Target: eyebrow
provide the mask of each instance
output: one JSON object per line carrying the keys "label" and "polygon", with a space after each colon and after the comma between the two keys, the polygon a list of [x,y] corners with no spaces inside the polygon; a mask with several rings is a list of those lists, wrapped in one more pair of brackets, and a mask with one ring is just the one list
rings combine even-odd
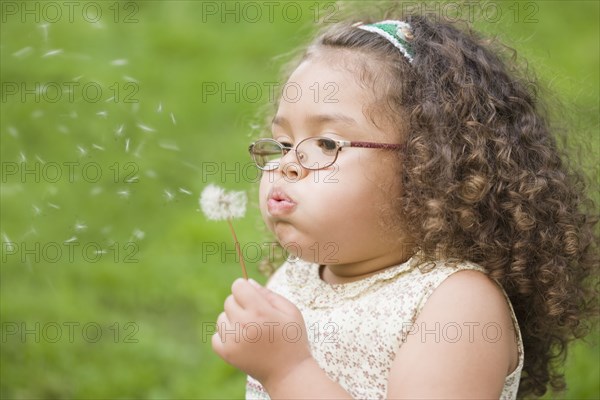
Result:
{"label": "eyebrow", "polygon": [[[355,126],[359,124],[351,117],[343,114],[337,113],[331,114],[322,114],[312,115],[308,117],[308,123],[311,125],[316,125],[333,122],[340,122],[348,125]],[[287,119],[283,117],[279,116],[275,116],[272,121],[272,124],[284,127],[290,127],[291,125]]]}

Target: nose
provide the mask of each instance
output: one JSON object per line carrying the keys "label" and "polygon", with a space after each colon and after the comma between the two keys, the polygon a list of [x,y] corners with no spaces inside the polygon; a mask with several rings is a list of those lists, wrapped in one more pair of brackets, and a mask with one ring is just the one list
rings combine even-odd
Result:
{"label": "nose", "polygon": [[292,182],[298,181],[304,177],[308,174],[308,170],[302,167],[298,161],[296,155],[296,151],[290,150],[284,155],[280,161],[279,165],[279,169],[283,176],[288,180]]}

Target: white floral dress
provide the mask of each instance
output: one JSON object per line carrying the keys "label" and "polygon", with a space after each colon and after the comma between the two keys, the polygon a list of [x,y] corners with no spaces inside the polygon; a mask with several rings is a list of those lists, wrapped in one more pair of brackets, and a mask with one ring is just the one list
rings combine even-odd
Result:
{"label": "white floral dress", "polygon": [[[461,262],[453,266],[448,263],[437,262],[433,268],[416,267],[412,259],[404,263],[390,268],[361,280],[344,284],[328,284],[320,278],[319,265],[301,261],[287,262],[275,272],[268,285],[270,289],[284,296],[296,305],[303,314],[313,357],[330,378],[342,386],[354,399],[386,399],[388,377],[392,362],[397,351],[414,328],[413,324],[430,295],[452,273],[467,269],[476,270],[487,273],[485,269],[473,263]],[[524,359],[523,344],[518,324],[510,300],[503,290],[510,308],[517,339],[519,359],[516,369],[506,377],[500,400],[512,400],[516,398]],[[247,381],[246,399],[270,399],[259,382],[249,376]],[[489,336],[494,336],[494,329],[489,329]],[[455,331],[447,334],[456,336]]]}

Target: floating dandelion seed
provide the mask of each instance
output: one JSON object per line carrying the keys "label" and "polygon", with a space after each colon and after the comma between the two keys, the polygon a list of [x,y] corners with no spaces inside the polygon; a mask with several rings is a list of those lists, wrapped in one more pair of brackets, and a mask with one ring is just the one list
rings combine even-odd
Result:
{"label": "floating dandelion seed", "polygon": [[138,145],[133,154],[135,157],[140,158],[141,158],[141,154],[140,153],[143,148],[145,144],[145,140],[141,140],[143,141]]}
{"label": "floating dandelion seed", "polygon": [[130,139],[128,137],[125,142],[125,151],[128,152],[129,152]]}
{"label": "floating dandelion seed", "polygon": [[83,146],[77,145],[77,148],[81,156],[83,156],[87,155],[88,152]]}
{"label": "floating dandelion seed", "polygon": [[74,226],[75,231],[85,231],[87,229],[87,225],[83,222],[76,221],[75,225]]}
{"label": "floating dandelion seed", "polygon": [[110,64],[114,66],[121,66],[129,64],[127,59],[116,59],[110,62]]}
{"label": "floating dandelion seed", "polygon": [[161,113],[162,111],[162,102],[160,102],[157,108],[156,112]]}
{"label": "floating dandelion seed", "polygon": [[60,209],[60,206],[57,205],[53,203],[47,202],[47,205],[52,208],[56,209]]}
{"label": "floating dandelion seed", "polygon": [[20,58],[25,56],[29,54],[33,51],[33,48],[29,46],[27,46],[17,51],[12,54],[15,57]]}
{"label": "floating dandelion seed", "polygon": [[108,112],[106,111],[100,111],[95,114],[101,117],[106,119],[108,114]]}
{"label": "floating dandelion seed", "polygon": [[109,102],[114,101],[115,97],[113,96],[112,96],[106,100],[105,101],[105,102]]}
{"label": "floating dandelion seed", "polygon": [[69,243],[73,242],[77,240],[77,237],[76,236],[72,236],[72,237],[64,241],[64,243]]}
{"label": "floating dandelion seed", "polygon": [[63,53],[63,49],[57,49],[49,51],[43,55],[42,54],[42,58],[44,58],[54,56]]}
{"label": "floating dandelion seed", "polygon": [[96,144],[92,144],[92,147],[98,150],[104,151],[105,149],[105,148]]}
{"label": "floating dandelion seed", "polygon": [[48,26],[50,26],[46,23],[44,24],[42,24],[38,27],[42,30],[44,38],[44,42],[47,42],[48,40]]}
{"label": "floating dandelion seed", "polygon": [[130,194],[129,190],[120,190],[122,191],[117,191],[117,193],[120,197],[124,198],[128,198],[130,195]]}
{"label": "floating dandelion seed", "polygon": [[142,130],[146,132],[154,132],[157,131],[153,128],[144,124],[138,123],[137,126]]}
{"label": "floating dandelion seed", "polygon": [[145,232],[137,228],[135,228],[132,234],[137,240],[142,240],[145,236]]}
{"label": "floating dandelion seed", "polygon": [[26,163],[27,161],[27,159],[23,152],[20,152],[20,162],[22,163]]}
{"label": "floating dandelion seed", "polygon": [[17,129],[13,126],[8,126],[7,128],[8,132],[11,136],[15,137],[15,138],[19,136],[19,133]]}
{"label": "floating dandelion seed", "polygon": [[90,194],[93,196],[95,196],[99,194],[103,191],[103,188],[99,186],[95,186],[90,190]]}
{"label": "floating dandelion seed", "polygon": [[124,75],[123,78],[126,81],[135,83],[139,83],[140,82],[136,79],[130,76]]}
{"label": "floating dandelion seed", "polygon": [[159,147],[160,147],[167,150],[176,151],[181,151],[178,145],[175,143],[174,142],[160,141],[159,143]]}
{"label": "floating dandelion seed", "polygon": [[183,193],[187,195],[192,195],[192,192],[184,188],[180,187],[178,188],[179,192]]}
{"label": "floating dandelion seed", "polygon": [[46,164],[46,163],[40,156],[36,154],[35,157],[41,164]]}
{"label": "floating dandelion seed", "polygon": [[244,216],[246,209],[247,197],[245,192],[241,191],[226,191],[222,188],[215,185],[209,184],[202,192],[199,200],[200,206],[207,219],[212,220],[225,220],[227,221],[235,243],[235,247],[239,257],[244,279],[248,279],[246,268],[243,256],[241,251],[239,242],[235,233],[232,223],[232,218],[240,218]]}
{"label": "floating dandelion seed", "polygon": [[176,120],[174,115],[171,111],[170,115],[173,125],[176,125]]}
{"label": "floating dandelion seed", "polygon": [[164,195],[167,201],[172,201],[174,199],[175,195],[168,190],[166,188],[164,191]]}
{"label": "floating dandelion seed", "polygon": [[34,204],[32,206],[34,213],[35,217],[36,216],[41,214],[41,209]]}
{"label": "floating dandelion seed", "polygon": [[4,248],[7,252],[11,252],[15,251],[15,243],[10,240],[6,233],[2,232],[2,240],[4,244]]}
{"label": "floating dandelion seed", "polygon": [[124,126],[124,124],[121,124],[115,131],[115,135],[117,136],[121,136],[123,132]]}
{"label": "floating dandelion seed", "polygon": [[22,237],[23,238],[25,238],[31,235],[36,236],[38,235],[37,229],[36,228],[32,226],[29,231],[25,232]]}

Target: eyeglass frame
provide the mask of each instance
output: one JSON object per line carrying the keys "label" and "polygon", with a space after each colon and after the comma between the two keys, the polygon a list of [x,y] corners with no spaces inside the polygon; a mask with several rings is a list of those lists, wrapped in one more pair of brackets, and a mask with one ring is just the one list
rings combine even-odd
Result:
{"label": "eyeglass frame", "polygon": [[[268,168],[260,167],[253,152],[254,145],[259,142],[273,142],[281,149],[282,155],[281,159],[293,149],[296,154],[296,158],[300,166],[307,170],[320,170],[329,167],[335,163],[341,150],[346,147],[367,148],[391,150],[398,150],[404,148],[403,144],[382,143],[359,141],[340,140],[322,136],[318,136],[314,137],[309,137],[302,140],[294,147],[283,146],[279,141],[271,138],[261,138],[250,144],[248,149],[253,161],[258,168],[263,171],[272,171],[279,168],[279,162],[276,167]],[[324,139],[329,140],[335,143],[337,147],[333,161],[330,164],[316,168],[309,168],[303,165],[298,155],[297,147],[307,140],[314,140],[316,139]]]}

